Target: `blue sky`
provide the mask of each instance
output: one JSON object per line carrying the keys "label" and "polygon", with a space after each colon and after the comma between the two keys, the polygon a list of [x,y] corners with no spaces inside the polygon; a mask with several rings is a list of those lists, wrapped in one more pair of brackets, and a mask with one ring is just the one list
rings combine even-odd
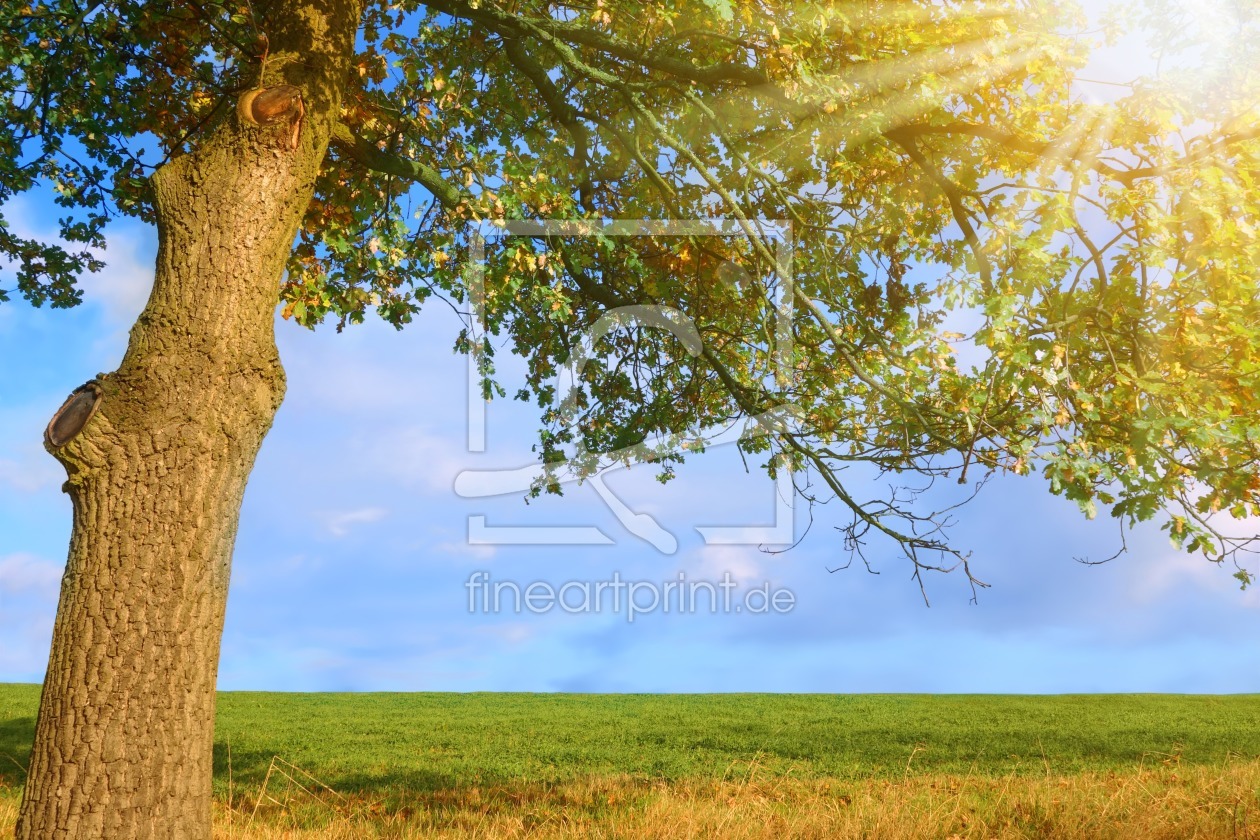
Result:
{"label": "blue sky", "polygon": [[[891,547],[876,546],[871,575],[859,564],[841,572],[836,509],[816,508],[810,534],[792,551],[771,555],[749,546],[705,546],[695,525],[769,523],[775,512],[774,486],[758,470],[748,474],[730,445],[689,460],[675,482],[663,487],[643,468],[611,474],[607,485],[631,510],[649,514],[679,538],[678,551],[665,555],[628,532],[589,485],[525,505],[519,493],[490,499],[462,499],[452,488],[461,470],[526,466],[537,419],[526,405],[498,400],[489,408],[487,452],[467,451],[466,361],[450,352],[459,323],[438,303],[402,333],[375,322],[342,333],[276,325],[289,389],[247,491],[236,551],[220,675],[223,689],[386,690],[925,692],[1260,692],[1260,590],[1240,591],[1230,571],[1175,551],[1155,526],[1128,535],[1128,553],[1103,566],[1083,566],[1073,558],[1102,559],[1119,547],[1114,521],[1087,522],[1038,478],[996,479],[959,516],[954,541],[974,551],[973,571],[990,585],[974,604],[962,574],[928,577],[929,608]],[[130,222],[112,229],[105,272],[86,279],[86,303],[72,311],[34,310],[22,302],[0,306],[0,681],[42,680],[70,524],[61,468],[42,449],[43,426],[68,393],[91,376],[115,368],[152,279],[153,231]],[[470,612],[468,581],[475,572],[516,584],[611,581],[735,580],[741,594],[761,585],[790,590],[796,602],[788,613],[670,614],[582,613]],[[595,526],[611,539],[611,545],[527,546],[469,544],[470,516],[497,526]],[[18,233],[53,230],[54,209],[29,198],[6,209]],[[855,479],[859,497],[881,492]],[[798,534],[809,518],[798,506]]]}
{"label": "blue sky", "polygon": [[[928,577],[930,609],[892,550],[873,553],[875,576],[859,566],[831,573],[844,559],[832,526],[838,510],[815,509],[813,528],[798,548],[772,556],[752,547],[703,545],[694,525],[767,523],[774,517],[774,487],[763,475],[746,473],[730,445],[689,460],[676,481],[662,488],[644,468],[612,474],[607,484],[633,510],[651,514],[680,540],[678,552],[667,556],[628,532],[588,486],[526,505],[518,494],[490,499],[461,499],[451,488],[460,470],[525,466],[535,419],[527,407],[503,401],[490,405],[486,453],[467,452],[466,362],[449,350],[458,325],[451,311],[436,305],[402,333],[375,322],[338,334],[278,323],[278,339],[289,377],[288,397],[261,454],[243,506],[219,681],[224,689],[345,690],[1090,692],[1095,691],[1243,692],[1260,690],[1260,649],[1254,643],[1260,592],[1240,592],[1229,571],[1176,552],[1155,528],[1129,535],[1129,553],[1104,566],[1083,566],[1073,557],[1105,558],[1119,545],[1114,522],[1085,522],[1073,506],[1048,495],[1040,478],[998,479],[961,513],[954,537],[973,551],[976,575],[991,584],[974,605],[962,575]],[[146,296],[155,246],[152,232],[135,224],[118,227],[110,240],[107,271],[87,281],[87,302],[75,311],[34,310],[22,303],[0,307],[0,560],[0,681],[36,681],[42,678],[71,517],[59,467],[41,448],[43,426],[70,389],[120,361],[128,328]],[[651,614],[545,612],[469,612],[468,579],[477,570],[500,582],[634,581],[707,580],[790,589],[796,605],[786,614]],[[582,525],[598,527],[615,542],[604,546],[470,546],[467,519],[477,514],[493,525]],[[31,204],[22,223],[35,228],[51,223]]]}

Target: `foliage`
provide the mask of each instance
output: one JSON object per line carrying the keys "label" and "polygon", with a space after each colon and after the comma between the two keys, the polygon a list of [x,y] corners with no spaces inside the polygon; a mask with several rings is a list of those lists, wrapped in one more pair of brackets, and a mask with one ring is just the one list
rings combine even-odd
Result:
{"label": "foliage", "polygon": [[[792,419],[744,448],[763,452],[768,469],[808,468],[799,490],[810,501],[834,497],[852,514],[844,545],[859,553],[871,536],[891,537],[919,570],[967,562],[942,536],[947,514],[921,509],[911,492],[863,502],[842,478],[847,465],[868,463],[883,473],[969,481],[995,470],[1039,474],[1092,517],[1101,505],[1127,525],[1167,512],[1164,524],[1176,544],[1216,559],[1243,548],[1212,524],[1218,510],[1241,519],[1259,514],[1257,163],[1256,12],[1234,3],[1228,61],[1213,62],[1210,90],[1178,73],[1137,80],[1110,104],[1089,103],[1072,80],[1089,55],[1081,12],[1054,1],[843,4],[746,0],[543,2],[538,0],[373,0],[366,8],[339,126],[288,267],[281,314],[302,324],[360,322],[371,308],[400,328],[434,295],[469,313],[456,347],[481,357],[488,395],[507,392],[494,378],[494,352],[504,343],[529,361],[516,397],[539,404],[541,459],[585,475],[612,457],[655,460],[666,479],[703,430],[790,406]],[[113,214],[149,215],[146,174],[196,145],[272,61],[266,36],[275,4],[54,0],[5,6],[0,27],[0,202],[47,185],[66,209],[59,242],[41,243],[0,228],[0,252],[16,265],[17,291],[34,303],[75,304],[77,275],[98,268],[104,225]],[[555,378],[600,318],[625,306],[667,307],[698,330],[700,354],[670,332],[627,318],[593,342],[592,358],[571,387]],[[608,219],[731,219],[734,235],[610,236]],[[470,250],[480,235],[513,222],[561,219],[588,225],[486,239],[481,294],[469,296]],[[793,243],[784,251],[762,220],[789,223]],[[1156,33],[1164,50],[1183,49],[1184,28]]]}

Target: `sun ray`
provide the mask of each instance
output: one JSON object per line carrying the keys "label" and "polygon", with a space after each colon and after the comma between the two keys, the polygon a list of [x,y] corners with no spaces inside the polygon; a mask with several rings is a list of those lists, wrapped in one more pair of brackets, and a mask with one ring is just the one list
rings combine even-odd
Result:
{"label": "sun ray", "polygon": [[[873,3],[850,2],[829,4],[825,11],[846,20],[860,20],[865,25],[870,25],[874,31],[905,31],[907,27],[930,25],[938,25],[944,22],[967,21],[1017,20],[1021,13],[1009,3],[999,3],[977,0],[972,2],[922,4],[918,3]],[[795,9],[813,13],[817,4],[799,4]]]}
{"label": "sun ray", "polygon": [[942,109],[942,101],[950,96],[965,95],[1002,81],[1017,73],[1031,61],[1044,54],[1045,47],[1027,38],[1004,46],[1004,51],[985,60],[959,66],[940,74],[942,83],[939,90],[912,90],[880,98],[871,103],[884,120],[873,120],[858,116],[842,115],[830,130],[851,142],[862,143],[870,141],[887,129],[906,125],[931,113]]}

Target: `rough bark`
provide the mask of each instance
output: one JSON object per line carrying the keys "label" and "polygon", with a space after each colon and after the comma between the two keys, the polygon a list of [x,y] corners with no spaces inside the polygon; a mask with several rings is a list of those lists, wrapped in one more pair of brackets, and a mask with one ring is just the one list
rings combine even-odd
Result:
{"label": "rough bark", "polygon": [[233,114],[196,151],[168,163],[154,175],[159,246],[153,291],[118,370],[97,378],[103,399],[85,427],[62,446],[48,446],[66,468],[73,507],[73,529],[17,833],[19,840],[160,838],[208,840],[211,835],[211,776],[216,675],[232,553],[242,497],[253,462],[284,393],[284,377],[272,333],[278,284],[336,119],[360,11],[360,0],[283,0],[268,7],[268,36],[272,49],[264,86],[291,85],[301,91],[305,116],[295,132],[292,123],[253,125]]}

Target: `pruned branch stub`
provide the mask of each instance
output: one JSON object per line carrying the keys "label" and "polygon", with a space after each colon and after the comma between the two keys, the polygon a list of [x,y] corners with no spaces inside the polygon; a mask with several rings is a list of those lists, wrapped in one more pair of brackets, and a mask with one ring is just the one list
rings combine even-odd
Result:
{"label": "pruned branch stub", "polygon": [[238,100],[237,106],[238,114],[243,121],[260,126],[268,126],[288,123],[290,127],[290,133],[286,140],[289,148],[296,149],[305,109],[300,88],[292,85],[283,84],[264,88],[259,88],[246,91]]}
{"label": "pruned branch stub", "polygon": [[45,437],[47,444],[55,448],[63,446],[76,436],[86,425],[96,412],[103,397],[103,391],[96,380],[90,380],[72,393],[54,415],[46,428]]}

